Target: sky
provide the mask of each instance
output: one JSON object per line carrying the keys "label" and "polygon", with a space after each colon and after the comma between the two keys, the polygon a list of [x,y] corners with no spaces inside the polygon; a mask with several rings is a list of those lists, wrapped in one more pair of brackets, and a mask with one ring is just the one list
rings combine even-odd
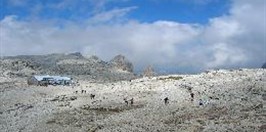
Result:
{"label": "sky", "polygon": [[257,68],[262,66],[266,61],[266,0],[0,0],[0,52],[1,56],[25,55],[36,54],[63,53],[80,52],[86,56],[96,55],[106,61],[119,54],[125,55],[134,65],[137,72],[150,65],[154,67],[157,71],[162,73],[177,72],[188,73],[220,68]]}

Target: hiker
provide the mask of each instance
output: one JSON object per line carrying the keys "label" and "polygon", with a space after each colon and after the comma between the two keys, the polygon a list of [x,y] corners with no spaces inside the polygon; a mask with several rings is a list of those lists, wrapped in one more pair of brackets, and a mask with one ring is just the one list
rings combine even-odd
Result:
{"label": "hiker", "polygon": [[195,100],[194,99],[194,93],[191,92],[190,94],[191,98],[191,101]]}
{"label": "hiker", "polygon": [[134,101],[133,103],[133,99],[134,98],[130,99],[130,104],[133,105]]}
{"label": "hiker", "polygon": [[199,101],[199,105],[202,106],[203,106],[203,102],[201,98]]}
{"label": "hiker", "polygon": [[90,94],[90,98],[93,99],[95,98],[95,95],[94,94]]}
{"label": "hiker", "polygon": [[124,102],[125,102],[127,106],[128,104],[128,102],[126,98],[124,98]]}
{"label": "hiker", "polygon": [[166,106],[169,102],[169,100],[167,96],[165,99],[164,97],[164,102]]}
{"label": "hiker", "polygon": [[86,95],[86,90],[82,90],[81,93],[85,93]]}

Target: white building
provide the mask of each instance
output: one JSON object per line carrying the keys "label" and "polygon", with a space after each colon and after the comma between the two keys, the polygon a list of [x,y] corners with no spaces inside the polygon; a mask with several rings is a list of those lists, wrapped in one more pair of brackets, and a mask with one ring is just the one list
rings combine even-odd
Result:
{"label": "white building", "polygon": [[72,83],[72,78],[59,76],[55,76],[43,75],[45,76],[33,75],[35,76],[31,76],[30,79],[29,77],[27,81],[28,85],[40,85],[44,84],[51,85],[68,85]]}

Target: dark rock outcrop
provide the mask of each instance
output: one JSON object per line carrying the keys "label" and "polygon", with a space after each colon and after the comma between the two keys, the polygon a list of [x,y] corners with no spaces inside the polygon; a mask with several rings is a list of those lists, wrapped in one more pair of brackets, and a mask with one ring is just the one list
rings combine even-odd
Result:
{"label": "dark rock outcrop", "polygon": [[263,69],[266,69],[266,61],[262,66]]}

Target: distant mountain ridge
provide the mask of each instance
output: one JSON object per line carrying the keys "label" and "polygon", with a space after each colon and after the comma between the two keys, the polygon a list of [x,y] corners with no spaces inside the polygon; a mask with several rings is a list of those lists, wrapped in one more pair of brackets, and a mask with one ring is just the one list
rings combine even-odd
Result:
{"label": "distant mountain ridge", "polygon": [[85,76],[90,77],[94,79],[121,80],[129,79],[134,78],[133,65],[125,56],[121,55],[115,56],[111,61],[107,62],[102,60],[96,56],[92,56],[88,58],[84,57],[81,53],[77,52],[76,53],[64,54],[58,54],[36,55],[26,55],[12,56],[4,57],[0,62],[0,74],[7,76],[21,76],[25,77],[36,74],[43,74],[64,75]]}

